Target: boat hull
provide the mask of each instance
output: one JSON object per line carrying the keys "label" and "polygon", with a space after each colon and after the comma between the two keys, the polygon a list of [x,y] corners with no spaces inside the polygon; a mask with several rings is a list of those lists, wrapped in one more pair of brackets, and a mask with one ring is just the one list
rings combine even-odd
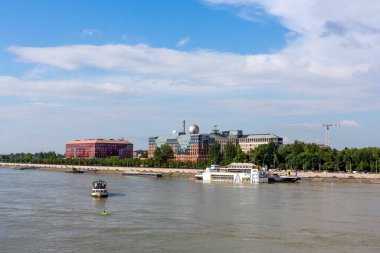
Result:
{"label": "boat hull", "polygon": [[275,177],[269,177],[268,180],[269,183],[293,183],[298,181],[302,178],[298,177],[290,176],[283,177],[277,176],[273,176]]}
{"label": "boat hull", "polygon": [[91,193],[91,196],[97,198],[103,198],[108,197],[108,193]]}
{"label": "boat hull", "polygon": [[203,180],[203,174],[201,173],[198,173],[193,177],[198,180]]}
{"label": "boat hull", "polygon": [[76,169],[77,168],[73,168],[65,170],[65,173],[70,173],[77,174],[84,173],[84,171]]}

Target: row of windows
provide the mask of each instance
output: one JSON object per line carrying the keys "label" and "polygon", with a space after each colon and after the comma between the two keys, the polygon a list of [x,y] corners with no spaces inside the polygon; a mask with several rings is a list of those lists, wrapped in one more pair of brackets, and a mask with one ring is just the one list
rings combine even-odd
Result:
{"label": "row of windows", "polygon": [[86,150],[95,150],[97,151],[102,150],[100,151],[109,150],[117,150],[115,151],[122,150],[133,151],[133,148],[131,147],[120,148],[106,147],[95,147],[97,148],[92,147],[80,148],[74,147],[76,148],[67,148],[66,151],[69,152],[82,152]]}
{"label": "row of windows", "polygon": [[244,147],[256,147],[260,145],[261,144],[253,144],[249,143],[247,144],[241,144],[239,145],[243,148]]}
{"label": "row of windows", "polygon": [[239,139],[239,143],[255,143],[270,142],[272,141],[275,142],[279,140],[276,138],[241,138],[243,139]]}
{"label": "row of windows", "polygon": [[123,146],[129,147],[134,145],[131,144],[96,144],[96,147],[116,147],[114,148],[118,147]]}
{"label": "row of windows", "polygon": [[100,144],[88,143],[84,143],[82,144],[67,144],[67,147],[75,148],[76,147],[94,147],[92,146],[101,147],[118,147],[122,146],[129,147],[133,147],[133,144]]}

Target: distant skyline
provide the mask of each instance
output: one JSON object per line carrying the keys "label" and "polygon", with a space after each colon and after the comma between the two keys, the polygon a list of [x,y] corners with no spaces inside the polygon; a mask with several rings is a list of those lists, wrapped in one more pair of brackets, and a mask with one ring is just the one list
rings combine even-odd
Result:
{"label": "distant skyline", "polygon": [[321,143],[325,142],[325,123],[340,124],[330,130],[330,143],[333,148],[380,146],[380,99],[380,57],[380,2],[373,0],[294,0],[284,1],[262,0],[188,0],[178,1],[156,0],[79,0],[31,1],[1,0],[0,16],[0,153],[53,151],[64,153],[66,143],[76,139],[105,138],[124,138],[134,143],[135,149],[147,149],[149,137],[168,134],[173,130],[180,130],[182,121],[199,125],[201,133],[209,133],[216,124],[220,130],[240,129],[247,133],[273,133],[283,137],[287,144],[296,140]]}

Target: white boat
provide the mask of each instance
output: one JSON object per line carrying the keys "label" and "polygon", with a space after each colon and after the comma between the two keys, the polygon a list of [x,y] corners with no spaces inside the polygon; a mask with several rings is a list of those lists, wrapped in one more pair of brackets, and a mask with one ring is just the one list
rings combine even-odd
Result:
{"label": "white boat", "polygon": [[194,177],[198,180],[203,180],[203,172],[197,172],[195,176]]}
{"label": "white boat", "polygon": [[92,197],[108,197],[108,194],[106,182],[99,179],[99,180],[92,182],[93,186],[91,194]]}
{"label": "white boat", "polygon": [[197,173],[194,178],[201,179],[206,182],[220,181],[224,182],[241,183],[248,183],[252,184],[259,183],[268,183],[268,175],[265,171],[261,170],[256,166],[252,164],[230,164],[228,167],[224,168],[217,165],[211,165],[211,167],[207,167],[205,171],[201,175]]}

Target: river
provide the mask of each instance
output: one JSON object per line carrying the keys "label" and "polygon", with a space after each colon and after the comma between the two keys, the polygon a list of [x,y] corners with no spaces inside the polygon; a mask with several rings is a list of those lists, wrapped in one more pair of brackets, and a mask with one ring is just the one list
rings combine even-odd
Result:
{"label": "river", "polygon": [[[318,183],[304,182],[293,184],[283,184],[237,185],[226,183],[205,183],[186,178],[150,178],[124,177],[116,175],[70,174],[49,171],[29,170],[22,171],[2,168],[0,172],[0,252],[81,252],[85,253],[142,252],[298,252],[380,252],[380,185],[368,184]],[[110,195],[107,199],[96,200],[90,197],[91,182],[99,178],[107,181]],[[110,213],[107,217],[99,214],[104,210]]]}

